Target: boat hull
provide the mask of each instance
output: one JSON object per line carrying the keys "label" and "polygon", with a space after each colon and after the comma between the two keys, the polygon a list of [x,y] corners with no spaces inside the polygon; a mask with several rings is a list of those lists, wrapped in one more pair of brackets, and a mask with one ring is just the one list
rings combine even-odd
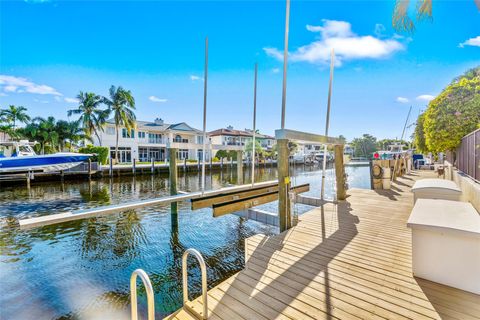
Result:
{"label": "boat hull", "polygon": [[67,153],[57,153],[57,154],[34,156],[17,157],[7,158],[0,158],[0,174],[10,173],[33,172],[49,172],[66,170],[76,166],[85,161],[88,160],[91,155],[87,154]]}

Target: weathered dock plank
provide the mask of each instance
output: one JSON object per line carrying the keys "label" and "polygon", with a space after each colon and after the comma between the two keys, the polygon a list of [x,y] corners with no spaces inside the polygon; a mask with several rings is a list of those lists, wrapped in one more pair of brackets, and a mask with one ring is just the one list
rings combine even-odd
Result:
{"label": "weathered dock plank", "polygon": [[[246,240],[246,268],[208,291],[210,317],[217,319],[384,319],[480,319],[480,296],[425,280],[413,277],[411,262],[411,232],[405,225],[413,205],[413,197],[409,190],[414,181],[426,176],[430,173],[416,173],[398,179],[391,190],[350,190],[346,201],[335,204],[327,203],[300,216],[297,226],[279,235],[270,237],[256,235]],[[167,319],[192,319],[192,315],[181,309]],[[201,308],[201,303],[197,298],[194,302]]]}

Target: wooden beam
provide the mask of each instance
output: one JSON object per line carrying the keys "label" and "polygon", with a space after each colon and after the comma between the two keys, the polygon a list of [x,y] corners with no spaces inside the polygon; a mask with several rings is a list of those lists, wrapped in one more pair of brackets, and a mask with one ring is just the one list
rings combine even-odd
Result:
{"label": "wooden beam", "polygon": [[[277,192],[272,192],[266,193],[262,195],[258,195],[232,201],[215,204],[212,205],[213,211],[213,216],[218,217],[227,214],[247,209],[263,204],[271,202],[278,200],[279,196],[278,190]],[[306,192],[310,190],[308,183],[303,185],[295,186],[290,190],[296,193],[301,193]]]}
{"label": "wooden beam", "polygon": [[298,131],[287,129],[280,129],[275,131],[275,138],[278,140],[284,140],[282,139],[293,141],[305,143],[331,144],[344,144],[343,141],[335,137],[331,137],[310,133]]}
{"label": "wooden beam", "polygon": [[254,188],[250,190],[242,191],[226,194],[222,194],[210,196],[194,199],[191,200],[191,210],[197,210],[203,208],[211,207],[212,205],[227,202],[251,197],[273,192],[278,192],[278,182],[276,185],[272,186],[258,188]]}
{"label": "wooden beam", "polygon": [[345,200],[346,198],[346,192],[345,183],[346,185],[345,176],[345,171],[343,158],[344,154],[344,149],[343,145],[335,145],[334,148],[335,167],[336,179],[337,196],[337,200]]}
{"label": "wooden beam", "polygon": [[[170,195],[173,195],[172,196],[177,194],[178,171],[177,164],[177,155],[178,149],[174,148],[170,148],[169,151],[169,173]],[[172,202],[171,205],[171,214],[177,214],[177,202]]]}
{"label": "wooden beam", "polygon": [[243,151],[238,151],[236,152],[237,164],[237,184],[243,184]]}
{"label": "wooden beam", "polygon": [[290,189],[289,162],[289,155],[288,140],[282,139],[277,141],[278,153],[277,167],[279,184],[279,210],[280,232],[283,232],[291,227],[290,202],[288,194],[288,190]]}

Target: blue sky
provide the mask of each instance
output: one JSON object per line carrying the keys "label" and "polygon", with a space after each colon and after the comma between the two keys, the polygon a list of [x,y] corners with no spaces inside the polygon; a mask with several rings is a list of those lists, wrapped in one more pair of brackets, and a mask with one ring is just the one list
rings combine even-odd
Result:
{"label": "blue sky", "polygon": [[[134,2],[120,1],[0,1],[0,107],[13,104],[26,106],[33,116],[52,116],[67,119],[66,112],[75,105],[75,96],[81,90],[106,95],[111,85],[120,85],[132,91],[136,100],[138,120],[151,120],[158,116],[171,123],[184,121],[199,129],[202,124],[204,41],[208,34],[210,46],[209,54],[208,129],[212,130],[229,125],[241,129],[252,126],[253,72],[255,62],[259,63],[257,124],[261,131],[272,134],[280,125],[282,78],[282,62],[277,58],[283,51],[285,3],[281,1],[190,1],[165,2],[161,1]],[[414,34],[398,34],[390,27],[394,1],[293,1],[291,5],[290,36],[286,124],[288,128],[319,133],[324,133],[328,85],[328,51],[333,47],[337,52],[332,103],[330,135],[344,134],[349,139],[368,132],[380,138],[400,136],[409,106],[414,105],[414,115],[427,104],[427,100],[438,93],[455,77],[469,68],[480,65],[480,12],[473,1],[434,1],[433,21],[418,23]]]}

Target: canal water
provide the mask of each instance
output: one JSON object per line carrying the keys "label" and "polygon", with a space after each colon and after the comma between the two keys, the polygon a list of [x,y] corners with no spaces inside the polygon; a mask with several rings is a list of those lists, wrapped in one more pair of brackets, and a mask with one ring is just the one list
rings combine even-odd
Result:
{"label": "canal water", "polygon": [[[278,228],[232,215],[214,218],[210,208],[192,211],[188,203],[178,203],[178,224],[172,224],[169,206],[159,206],[28,230],[19,230],[17,220],[25,218],[67,211],[168,195],[168,177],[161,174],[86,181],[72,181],[35,184],[28,190],[25,186],[3,187],[0,191],[0,319],[129,319],[129,280],[132,270],[143,268],[151,278],[155,292],[155,310],[158,319],[178,309],[182,302],[181,277],[181,257],[186,248],[195,248],[201,252],[207,264],[209,287],[213,286],[242,269],[244,265],[244,239],[258,233],[270,235],[278,232]],[[293,184],[311,183],[309,195],[320,195],[321,172],[318,167],[292,167]],[[213,173],[206,178],[207,190],[237,183],[236,172],[235,168]],[[349,187],[370,188],[369,167],[346,167]],[[201,181],[197,174],[179,175],[179,190],[198,191]],[[190,279],[190,291],[194,297],[200,295],[200,279],[198,266],[193,263],[189,269]],[[256,181],[268,181],[276,178],[276,168],[258,169]],[[326,177],[326,197],[333,197],[335,176],[333,169],[328,169]],[[146,305],[143,287],[139,286],[139,311],[146,315]],[[300,214],[312,208],[304,205],[296,205],[294,210]],[[271,203],[260,207],[274,212],[279,204]],[[248,183],[250,175],[246,170],[244,182]]]}

